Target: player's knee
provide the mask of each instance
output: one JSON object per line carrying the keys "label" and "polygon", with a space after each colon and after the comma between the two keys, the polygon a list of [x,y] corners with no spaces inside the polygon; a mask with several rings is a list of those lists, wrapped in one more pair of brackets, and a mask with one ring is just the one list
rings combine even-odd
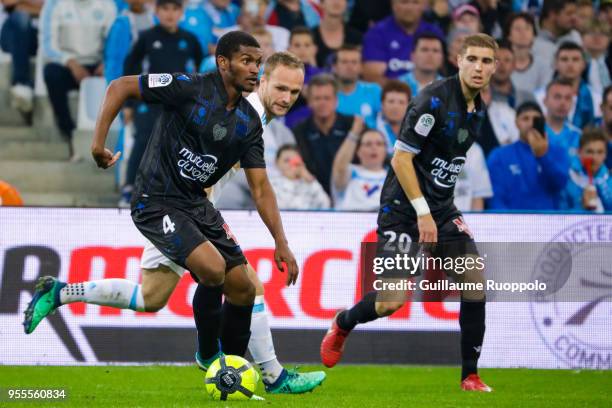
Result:
{"label": "player's knee", "polygon": [[253,286],[254,284],[255,296],[263,296],[264,294],[264,287],[262,283],[257,279],[254,283],[252,280]]}
{"label": "player's knee", "polygon": [[236,304],[246,305],[250,305],[254,303],[255,298],[256,294],[256,289],[252,282],[249,281],[248,284],[245,284],[241,291],[237,295],[232,297],[236,299]]}
{"label": "player's knee", "polygon": [[255,295],[258,296],[263,296],[264,294],[264,289],[263,285],[258,276],[257,273],[250,264],[247,264],[246,268],[248,278],[252,282],[255,287]]}
{"label": "player's knee", "polygon": [[200,280],[204,284],[210,286],[217,286],[223,284],[225,278],[226,266],[225,261],[221,258],[215,260],[211,260],[204,265],[197,265],[192,271]]}
{"label": "player's knee", "polygon": [[237,287],[235,286],[233,287],[225,293],[226,297],[230,303],[237,305],[252,305],[254,302],[256,294],[256,289],[254,284],[250,281],[246,281]]}
{"label": "player's knee", "polygon": [[404,302],[394,301],[387,301],[385,302],[376,302],[375,306],[376,312],[380,317],[388,316],[392,314],[396,311],[401,308]]}

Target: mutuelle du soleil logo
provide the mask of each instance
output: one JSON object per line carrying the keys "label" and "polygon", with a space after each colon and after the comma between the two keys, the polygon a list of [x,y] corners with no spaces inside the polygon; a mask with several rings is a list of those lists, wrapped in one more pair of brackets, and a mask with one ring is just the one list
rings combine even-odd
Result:
{"label": "mutuelle du soleil logo", "polygon": [[179,169],[180,175],[184,178],[202,183],[205,183],[212,174],[214,174],[217,169],[217,163],[218,159],[215,156],[206,154],[198,154],[191,151],[188,148],[184,147],[179,151],[179,159],[177,163]]}
{"label": "mutuelle du soleil logo", "polygon": [[608,369],[612,368],[612,338],[608,324],[612,308],[612,217],[593,217],[592,219],[574,224],[560,231],[544,248],[539,254],[532,273],[532,278],[549,283],[549,289],[544,293],[534,295],[530,302],[531,315],[542,340],[562,365],[577,368]]}
{"label": "mutuelle du soleil logo", "polygon": [[445,188],[450,188],[454,186],[461,171],[465,164],[466,158],[462,156],[454,158],[449,162],[436,156],[432,161],[431,164],[432,165],[431,174],[434,178],[435,185]]}

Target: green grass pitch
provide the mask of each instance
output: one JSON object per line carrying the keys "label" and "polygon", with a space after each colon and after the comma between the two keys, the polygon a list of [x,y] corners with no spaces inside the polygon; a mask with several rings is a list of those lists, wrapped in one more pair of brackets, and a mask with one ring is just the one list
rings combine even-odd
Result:
{"label": "green grass pitch", "polygon": [[[257,394],[265,397],[267,401],[226,402],[212,401],[205,392],[203,384],[204,374],[193,366],[139,366],[39,367],[0,366],[0,387],[4,395],[0,401],[2,407],[35,406],[72,407],[238,407],[257,406],[274,408],[279,407],[329,407],[376,408],[401,407],[612,407],[612,371],[537,370],[525,369],[481,369],[482,378],[495,389],[492,394],[468,393],[460,390],[458,384],[459,369],[446,367],[388,366],[360,366],[342,365],[327,371],[328,377],[322,386],[312,393],[301,395],[266,395],[261,384]],[[6,398],[7,388],[65,388],[68,392],[67,401],[9,403]],[[321,368],[306,366],[303,370]]]}

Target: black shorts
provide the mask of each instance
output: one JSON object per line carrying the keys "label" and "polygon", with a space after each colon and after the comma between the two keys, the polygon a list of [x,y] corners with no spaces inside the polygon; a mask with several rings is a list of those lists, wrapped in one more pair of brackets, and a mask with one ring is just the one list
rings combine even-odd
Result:
{"label": "black shorts", "polygon": [[[392,211],[380,211],[378,219],[376,257],[391,257],[402,256],[406,254],[410,257],[419,257],[454,258],[469,255],[478,255],[478,251],[472,235],[467,226],[460,211],[453,207],[431,213],[436,224],[438,233],[437,244],[432,248],[428,245],[418,244],[419,234],[417,220],[404,214]],[[400,269],[385,270],[384,277],[393,278],[407,278],[420,275],[421,271]]]}
{"label": "black shorts", "polygon": [[141,199],[133,206],[131,214],[134,222],[139,231],[163,254],[178,265],[187,269],[186,259],[195,248],[204,242],[210,241],[220,253],[224,259],[228,270],[238,265],[245,264],[246,260],[240,247],[218,210],[207,200],[202,204],[188,209],[181,206],[173,206],[167,202],[156,202]]}

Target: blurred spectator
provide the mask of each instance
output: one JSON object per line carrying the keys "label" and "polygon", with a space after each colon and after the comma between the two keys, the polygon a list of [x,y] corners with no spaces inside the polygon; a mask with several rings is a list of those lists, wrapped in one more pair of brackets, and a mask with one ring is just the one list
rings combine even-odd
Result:
{"label": "blurred spectator", "polygon": [[[141,33],[126,60],[124,69],[125,75],[129,75],[182,72],[192,72],[198,69],[204,56],[201,46],[196,36],[186,30],[179,28],[179,22],[183,14],[182,0],[156,0],[156,6],[155,11],[159,24]],[[123,115],[126,120],[133,115],[134,127],[134,142],[128,162],[126,181],[122,189],[122,199],[119,205],[128,205],[130,201],[132,188],[142,156],[157,118],[161,114],[162,105],[149,105],[139,100],[134,109],[133,114]]]}
{"label": "blurred spectator", "polygon": [[527,12],[533,15],[539,15],[541,9],[543,4],[544,0],[512,0],[512,11],[517,12]]}
{"label": "blurred spectator", "polygon": [[331,59],[336,51],[344,44],[362,45],[362,33],[344,23],[344,19],[347,7],[347,0],[321,0],[320,2],[322,9],[322,17],[319,25],[313,29],[313,35],[317,50],[316,59],[318,67],[327,67],[331,66]]}
{"label": "blurred spectator", "polygon": [[105,77],[108,83],[117,78],[123,75],[123,69],[126,57],[137,40],[140,32],[150,28],[155,24],[153,11],[148,6],[149,0],[128,0],[129,8],[124,10],[116,19],[113,23],[106,39],[104,50],[104,71]]}
{"label": "blurred spectator", "polygon": [[43,57],[46,63],[43,69],[43,74],[57,125],[63,138],[68,141],[71,161],[77,161],[81,159],[74,151],[72,143],[72,136],[75,126],[69,109],[68,98],[69,91],[79,88],[80,82],[88,76],[103,76],[104,67],[102,62],[105,37],[116,16],[116,6],[112,0],[89,1],[71,0],[45,2],[41,14],[41,41]]}
{"label": "blurred spectator", "polygon": [[392,15],[384,19],[368,30],[364,37],[363,45],[364,67],[364,80],[372,82],[377,82],[383,86],[387,78],[397,78],[412,69],[411,54],[415,36],[423,32],[431,32],[443,38],[443,34],[439,28],[422,20],[422,16],[426,6],[426,0],[391,0]]}
{"label": "blurred spectator", "polygon": [[4,181],[0,180],[0,206],[23,206],[23,201],[17,189],[8,183]]}
{"label": "blurred spectator", "polygon": [[509,105],[507,98],[499,98],[493,101],[493,96],[491,90],[491,85],[480,91],[481,99],[486,105],[486,116],[481,127],[480,134],[478,142],[486,158],[495,147],[502,146],[515,142],[519,137],[518,130],[516,127],[516,116],[514,108]]}
{"label": "blurred spectator", "polygon": [[198,39],[202,48],[205,53],[214,54],[214,52],[210,52],[216,42],[212,29],[210,20],[203,6],[207,0],[184,0],[183,4],[184,12],[181,20],[179,26],[183,29],[188,31],[195,35]]}
{"label": "blurred spectator", "polygon": [[480,13],[478,9],[474,6],[470,4],[463,4],[455,9],[452,14],[452,22],[454,28],[465,29],[469,30],[472,32],[479,32],[483,31],[481,22]]}
{"label": "blurred spectator", "polygon": [[586,26],[582,37],[585,51],[586,51],[588,64],[588,81],[592,88],[594,93],[601,94],[606,87],[611,84],[610,71],[606,63],[606,56],[610,43],[610,36],[612,33],[608,24],[604,22],[596,20],[591,20]]}
{"label": "blurred spectator", "polygon": [[501,37],[503,22],[508,14],[511,12],[512,7],[509,1],[491,0],[473,0],[469,3],[478,10],[483,27],[482,31],[496,38]]}
{"label": "blurred spectator", "polygon": [[454,75],[458,73],[457,57],[464,41],[466,37],[475,33],[465,28],[453,28],[449,33],[447,37],[448,52],[446,58],[444,65],[444,76],[450,76]]}
{"label": "blurred spectator", "polygon": [[415,37],[414,47],[411,57],[414,65],[411,71],[397,78],[410,86],[413,97],[417,96],[421,89],[435,80],[442,78],[440,74],[444,59],[444,46],[441,38],[434,34],[430,33],[422,33]]}
{"label": "blurred spectator", "polygon": [[378,0],[374,1],[370,0],[355,0],[352,10],[349,22],[349,26],[350,26],[364,33],[379,21],[387,17],[391,14],[391,0]]}
{"label": "blurred spectator", "polygon": [[404,117],[411,99],[411,91],[409,86],[398,80],[390,80],[385,83],[382,91],[381,102],[381,111],[374,117],[367,118],[367,127],[376,129],[385,136],[388,155],[392,155],[394,150],[395,143]]}
{"label": "blurred spectator", "polygon": [[545,98],[543,102],[546,109],[546,134],[551,142],[563,147],[568,154],[572,157],[576,157],[580,138],[581,130],[568,121],[568,116],[571,108],[573,95],[572,84],[568,79],[555,79],[547,86]]}
{"label": "blurred spectator", "polygon": [[581,45],[580,34],[575,30],[577,5],[574,0],[544,0],[540,17],[540,30],[535,40],[532,51],[534,55],[546,61],[553,61],[558,45],[566,41],[571,41]]}
{"label": "blurred spectator", "polygon": [[194,72],[199,67],[204,55],[203,50],[195,35],[188,31],[179,27],[179,21],[182,17],[184,10],[182,0],[156,0],[155,13],[159,23],[153,27],[143,31],[129,53],[124,66],[125,75],[135,75],[147,73]]}
{"label": "blurred spectator", "polygon": [[[586,61],[584,51],[579,45],[570,42],[566,42],[560,45],[555,56],[555,60],[556,76],[567,81],[572,84],[573,96],[569,114],[570,122],[577,127],[581,128],[591,123],[597,118],[601,117],[600,106],[600,94],[594,93],[591,87],[583,77],[586,66]],[[535,92],[536,100],[541,103],[545,93],[545,89],[540,89]]]}
{"label": "blurred spectator", "polygon": [[293,129],[300,153],[304,160],[308,169],[316,178],[329,195],[332,164],[338,149],[353,126],[354,117],[337,113],[337,96],[338,86],[333,76],[326,74],[321,74],[312,78],[307,89],[308,105],[312,113],[309,117]]}
{"label": "blurred spectator", "polygon": [[454,205],[461,211],[480,211],[484,210],[484,200],[493,197],[493,192],[485,158],[483,151],[478,143],[474,143],[467,152],[466,157],[465,164],[457,179],[455,186],[454,197]]}
{"label": "blurred spectator", "polygon": [[10,91],[11,107],[20,111],[29,123],[31,122],[31,114],[33,107],[33,83],[31,75],[30,57],[35,55],[38,47],[37,38],[38,31],[34,23],[42,8],[44,0],[2,0],[2,4],[7,15],[0,32],[0,44],[3,51],[11,55],[12,64],[11,87]]}
{"label": "blurred spectator", "polygon": [[514,109],[525,101],[534,99],[532,93],[517,89],[511,79],[515,64],[515,58],[509,42],[505,41],[498,41],[499,48],[497,52],[497,68],[491,79],[490,85],[492,96],[492,100],[506,102],[510,107]]}
{"label": "blurred spectator", "polygon": [[[265,62],[267,58],[275,52],[273,41],[273,37],[271,33],[262,27],[260,28],[255,28],[251,33],[260,45],[262,52],[262,61]],[[261,68],[263,71],[263,62]]]}
{"label": "blurred spectator", "polygon": [[579,33],[584,34],[587,27],[594,18],[595,16],[595,11],[594,6],[592,0],[578,0],[577,3],[576,22],[575,27]]}
{"label": "blurred spectator", "polygon": [[514,68],[512,75],[512,80],[514,84],[518,89],[531,93],[537,89],[544,88],[553,76],[553,70],[551,62],[538,57],[532,52],[532,48],[536,34],[536,25],[532,16],[526,13],[518,13],[510,16],[505,27],[504,36],[511,44],[515,59]]}
{"label": "blurred spectator", "polygon": [[[387,173],[385,165],[387,150],[385,136],[376,130],[371,129],[361,133],[352,132],[363,132],[363,123],[360,118],[356,118],[352,130],[345,139],[334,159],[332,174],[332,188],[334,208],[339,210],[362,211],[377,211],[380,204],[380,195]],[[356,155],[357,164],[351,164]]]}
{"label": "blurred spectator", "polygon": [[270,182],[276,194],[277,202],[279,209],[304,210],[309,210],[326,209],[330,208],[330,200],[327,194],[319,183],[308,171],[296,146],[294,145],[282,145],[278,151],[276,161],[277,175],[270,178]]}
{"label": "blurred spectator", "polygon": [[268,24],[280,26],[285,28],[291,31],[294,27],[305,26],[311,29],[319,25],[320,19],[320,12],[315,3],[310,0],[270,0],[265,14],[265,18]]}
{"label": "blurred spectator", "polygon": [[308,28],[301,26],[293,29],[290,34],[288,51],[296,55],[305,65],[305,83],[307,84],[312,76],[322,73],[323,69],[317,67],[316,60],[317,47],[314,41],[313,34]]}
{"label": "blurred spectator", "polygon": [[256,31],[260,32],[264,28],[272,37],[272,44],[275,52],[288,50],[290,31],[283,27],[274,25],[266,24],[264,17],[267,5],[266,0],[243,0],[241,11],[237,21],[238,24],[219,30],[219,37],[230,31],[241,30],[252,34]]}
{"label": "blurred spectator", "polygon": [[578,157],[572,158],[568,182],[561,194],[560,209],[597,212],[612,211],[612,178],[604,163],[607,152],[607,139],[602,130],[597,128],[586,128],[580,140],[580,144]]}
{"label": "blurred spectator", "polygon": [[534,120],[543,116],[540,108],[535,102],[526,102],[517,109],[516,123],[520,133],[520,140],[512,144],[494,149],[489,156],[487,161],[494,194],[492,198],[487,201],[488,208],[498,210],[553,210],[558,208],[560,193],[568,181],[569,157],[562,147],[549,142],[547,138],[534,128]]}
{"label": "blurred spectator", "polygon": [[612,170],[612,149],[612,85],[606,88],[603,93],[603,99],[601,107],[602,113],[601,127],[607,137],[608,141],[608,154],[606,160],[606,167]]}
{"label": "blurred spectator", "polygon": [[361,49],[358,45],[346,45],[341,47],[336,53],[336,57],[333,66],[333,71],[339,84],[337,112],[347,115],[357,115],[364,119],[370,116],[376,116],[380,110],[381,96],[381,89],[379,85],[375,83],[370,83],[358,80],[362,72]]}
{"label": "blurred spectator", "polygon": [[[128,1],[130,0],[114,0],[116,7],[117,12],[118,14],[129,8]],[[146,0],[148,1],[150,0]]]}
{"label": "blurred spectator", "polygon": [[448,33],[449,29],[451,25],[452,21],[451,19],[452,15],[451,11],[457,8],[463,4],[455,5],[450,2],[446,0],[429,0],[430,6],[425,12],[423,18],[427,21],[440,27],[444,33]]}
{"label": "blurred spectator", "polygon": [[305,65],[305,73],[304,86],[302,93],[285,118],[285,123],[289,128],[293,128],[296,124],[303,121],[310,113],[305,96],[307,85],[312,77],[325,71],[316,66],[316,56],[317,48],[314,41],[312,32],[307,27],[295,27],[291,32],[288,51],[296,55]]}
{"label": "blurred spectator", "polygon": [[212,31],[212,40],[208,47],[208,52],[213,55],[218,39],[225,33],[224,29],[237,25],[237,20],[240,13],[240,9],[237,5],[233,4],[231,0],[206,0],[202,6],[206,14],[208,26],[203,29],[206,31]]}
{"label": "blurred spectator", "polygon": [[[606,23],[612,30],[612,0],[600,0],[600,9],[598,15],[600,20]],[[606,61],[609,70],[612,71],[612,41],[608,49]]]}

